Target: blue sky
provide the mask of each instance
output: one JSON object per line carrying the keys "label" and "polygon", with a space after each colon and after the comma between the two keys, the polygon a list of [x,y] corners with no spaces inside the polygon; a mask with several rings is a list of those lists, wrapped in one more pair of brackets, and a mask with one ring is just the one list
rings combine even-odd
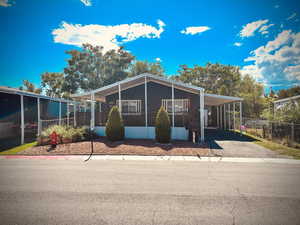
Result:
{"label": "blue sky", "polygon": [[243,74],[249,73],[258,81],[264,83],[267,88],[271,86],[276,90],[283,88],[287,88],[300,83],[300,5],[293,1],[262,1],[226,1],[217,0],[203,1],[152,1],[130,0],[125,1],[79,0],[40,0],[14,1],[0,0],[0,84],[15,87],[20,86],[24,78],[38,85],[40,81],[40,74],[44,72],[61,72],[65,66],[67,57],[66,50],[79,48],[81,43],[89,42],[95,44],[103,45],[107,50],[122,45],[140,60],[161,61],[168,75],[176,74],[180,64],[195,65],[204,65],[208,62],[236,65],[240,67]]}

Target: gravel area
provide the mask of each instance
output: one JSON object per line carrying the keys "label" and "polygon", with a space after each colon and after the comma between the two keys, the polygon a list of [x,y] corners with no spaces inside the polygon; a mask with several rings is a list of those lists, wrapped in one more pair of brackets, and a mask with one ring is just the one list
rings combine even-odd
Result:
{"label": "gravel area", "polygon": [[[182,141],[175,141],[170,144],[166,145],[159,144],[152,140],[129,139],[121,142],[115,143],[107,141],[105,138],[100,138],[94,141],[94,154],[125,155],[174,155],[197,156],[209,156],[209,148],[206,146],[201,146],[190,142]],[[23,151],[17,154],[24,155],[62,155],[91,154],[91,142],[85,141],[81,142],[66,144],[62,144],[58,145],[55,149],[51,149],[50,145],[44,146],[40,146],[32,147]]]}

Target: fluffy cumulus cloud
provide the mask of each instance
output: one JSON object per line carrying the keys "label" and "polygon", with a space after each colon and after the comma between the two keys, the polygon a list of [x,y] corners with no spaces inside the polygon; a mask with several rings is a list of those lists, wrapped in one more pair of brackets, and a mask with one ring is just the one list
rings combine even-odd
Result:
{"label": "fluffy cumulus cloud", "polygon": [[207,31],[211,29],[210,27],[206,26],[190,26],[192,27],[187,27],[183,30],[179,31],[183,34],[189,35],[187,34],[193,35]]}
{"label": "fluffy cumulus cloud", "polygon": [[236,42],[232,45],[239,47],[242,46],[242,43],[238,42]]}
{"label": "fluffy cumulus cloud", "polygon": [[300,83],[300,32],[295,33],[290,30],[285,30],[280,33],[277,36],[274,40],[267,42],[267,44],[258,48],[251,52],[251,55],[244,60],[247,62],[252,62],[252,64],[244,66],[240,71],[244,74],[250,74],[259,81],[266,83],[272,86],[289,83]]}
{"label": "fluffy cumulus cloud", "polygon": [[139,38],[160,38],[161,33],[164,31],[165,24],[162,20],[157,20],[158,28],[153,26],[141,23],[125,24],[118,25],[112,26],[99,25],[95,24],[88,25],[74,24],[69,24],[63,21],[59,28],[53,30],[52,33],[54,37],[54,42],[63,44],[74,45],[80,47],[85,43],[90,43],[88,44],[103,46],[105,52],[112,49],[117,49],[121,45],[126,42],[134,41]]}
{"label": "fluffy cumulus cloud", "polygon": [[79,0],[86,6],[91,6],[92,5],[91,0]]}
{"label": "fluffy cumulus cloud", "polygon": [[0,0],[0,6],[4,7],[8,7],[12,6],[12,3],[14,3],[10,0]]}
{"label": "fluffy cumulus cloud", "polygon": [[161,58],[157,57],[156,59],[155,57],[155,61],[160,62],[162,62]]}
{"label": "fluffy cumulus cloud", "polygon": [[[243,26],[243,27],[239,34],[242,38],[253,36],[256,31],[263,32],[267,31],[267,30],[270,26],[265,25],[270,21],[267,19],[265,20],[260,20],[249,23]],[[266,26],[263,26],[264,25]],[[263,27],[265,28],[262,28]],[[263,30],[260,30],[261,29]]]}

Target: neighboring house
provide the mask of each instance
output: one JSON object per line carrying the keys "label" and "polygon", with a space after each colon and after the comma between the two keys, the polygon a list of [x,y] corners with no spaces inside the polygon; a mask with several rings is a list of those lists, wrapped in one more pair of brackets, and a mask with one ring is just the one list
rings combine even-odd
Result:
{"label": "neighboring house", "polygon": [[274,110],[277,110],[292,102],[296,103],[294,104],[299,104],[300,100],[300,95],[295,96],[291,97],[278,100],[274,101]]}
{"label": "neighboring house", "polygon": [[66,118],[68,109],[71,111],[74,107],[68,107],[69,104],[73,104],[75,102],[68,100],[48,97],[43,95],[3,86],[0,86],[0,150],[6,148],[25,143],[36,139],[37,134],[41,132],[41,121],[55,122],[60,118]]}
{"label": "neighboring house", "polygon": [[[73,98],[79,100],[90,100],[91,104],[91,127],[100,135],[105,136],[105,125],[109,111],[113,105],[117,105],[121,112],[125,127],[125,137],[130,138],[155,138],[155,121],[156,113],[162,105],[169,114],[172,128],[172,139],[187,140],[191,138],[191,133],[194,132],[200,136],[201,141],[204,141],[204,127],[208,126],[228,128],[233,128],[234,119],[229,116],[234,113],[227,113],[234,109],[236,105],[235,103],[240,102],[238,107],[242,111],[241,104],[242,98],[210,94],[206,94],[203,88],[179,82],[169,79],[146,73],[94,90],[84,93],[73,95]],[[240,112],[240,120],[242,114]]]}

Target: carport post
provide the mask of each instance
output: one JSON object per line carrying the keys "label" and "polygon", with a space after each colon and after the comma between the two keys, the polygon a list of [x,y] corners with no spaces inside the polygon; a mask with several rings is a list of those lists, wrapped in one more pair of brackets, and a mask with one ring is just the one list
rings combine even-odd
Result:
{"label": "carport post", "polygon": [[20,105],[21,109],[21,144],[24,144],[24,96],[22,95],[20,95],[20,99],[21,107]]}
{"label": "carport post", "polygon": [[205,137],[204,136],[204,91],[202,88],[200,91],[200,126],[201,138],[200,136],[201,142],[204,142]]}
{"label": "carport post", "polygon": [[228,128],[230,131],[231,127],[231,121],[230,112],[231,108],[230,110],[231,106],[230,108],[230,102],[228,105]]}
{"label": "carport post", "polygon": [[119,106],[119,111],[121,114],[122,110],[121,97],[121,87],[119,83],[118,87],[118,91],[119,103],[118,108]]}
{"label": "carport post", "polygon": [[94,93],[92,93],[91,96],[91,122],[90,126],[91,130],[93,130],[95,126],[95,103],[94,99],[95,101]]}
{"label": "carport post", "polygon": [[224,129],[225,131],[227,127],[226,124],[226,104],[224,104]]}
{"label": "carport post", "polygon": [[62,112],[61,107],[61,101],[59,101],[59,125],[61,125],[61,113],[62,115],[61,110]]}
{"label": "carport post", "polygon": [[69,102],[67,102],[67,124],[69,127]]}
{"label": "carport post", "polygon": [[233,102],[233,130],[235,130],[235,102]]}
{"label": "carport post", "polygon": [[37,98],[37,112],[38,116],[37,114],[38,118],[38,135],[42,134],[41,133],[41,125],[40,110],[40,98]]}
{"label": "carport post", "polygon": [[73,117],[74,121],[73,122],[75,128],[77,124],[76,123],[76,102],[74,102],[73,105],[73,109],[74,113],[73,111]]}
{"label": "carport post", "polygon": [[174,115],[175,114],[174,109],[175,105],[174,104],[174,85],[172,82],[172,125],[174,129],[175,124],[175,120]]}
{"label": "carport post", "polygon": [[148,117],[147,102],[148,100],[147,99],[148,95],[147,97],[147,78],[145,75],[145,85],[144,83],[145,87],[145,102],[144,100],[145,106],[145,126],[148,127]]}
{"label": "carport post", "polygon": [[219,106],[216,106],[217,110],[217,126],[219,129]]}
{"label": "carport post", "polygon": [[220,120],[220,127],[223,128],[222,114],[222,106],[221,105],[217,107],[219,107],[219,113],[220,115],[219,114]]}
{"label": "carport post", "polygon": [[239,102],[240,106],[240,133],[242,133],[242,101]]}

